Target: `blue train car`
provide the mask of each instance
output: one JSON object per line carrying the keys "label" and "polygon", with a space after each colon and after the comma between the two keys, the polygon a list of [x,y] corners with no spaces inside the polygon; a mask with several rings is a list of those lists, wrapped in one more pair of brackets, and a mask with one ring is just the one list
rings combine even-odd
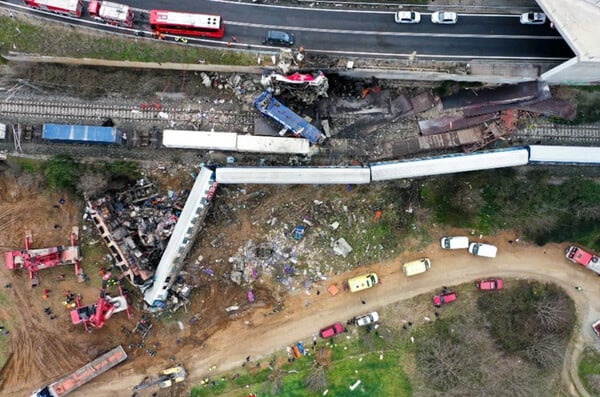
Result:
{"label": "blue train car", "polygon": [[49,124],[44,124],[42,134],[42,138],[46,140],[68,142],[91,143],[114,144],[121,144],[121,135],[116,127],[105,127],[97,126],[75,125]]}
{"label": "blue train car", "polygon": [[285,106],[274,98],[271,92],[267,91],[263,91],[254,101],[254,107],[265,116],[270,118],[277,122],[293,133],[307,139],[312,143],[322,143],[326,137],[321,131]]}

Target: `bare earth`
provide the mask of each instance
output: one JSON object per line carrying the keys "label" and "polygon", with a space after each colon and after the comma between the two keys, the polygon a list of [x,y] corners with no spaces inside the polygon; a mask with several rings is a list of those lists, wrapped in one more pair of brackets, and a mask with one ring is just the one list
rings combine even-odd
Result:
{"label": "bare earth", "polygon": [[[230,326],[206,340],[204,346],[190,349],[182,358],[190,374],[188,384],[192,385],[204,377],[215,376],[215,371],[207,371],[211,366],[216,365],[217,371],[226,371],[241,365],[248,354],[255,359],[283,349],[293,341],[311,336],[320,328],[334,321],[343,321],[363,312],[429,292],[434,288],[467,282],[487,276],[497,276],[534,279],[552,282],[562,286],[575,300],[580,323],[579,331],[569,347],[569,352],[574,346],[577,355],[583,344],[595,337],[589,325],[592,321],[600,316],[599,284],[600,280],[587,270],[565,262],[562,245],[553,244],[543,247],[532,246],[522,242],[509,244],[508,239],[514,240],[516,236],[504,235],[485,239],[499,245],[499,256],[494,260],[473,257],[464,252],[444,252],[433,244],[420,254],[407,254],[388,262],[380,263],[333,278],[322,284],[322,291],[331,283],[340,283],[350,276],[370,270],[376,271],[381,276],[382,284],[359,295],[343,291],[334,298],[325,293],[310,296],[311,304],[305,307],[307,297],[303,291],[285,302],[286,309],[275,316],[266,316],[259,310],[250,317],[231,322]],[[72,395],[128,396],[132,387],[142,379],[143,375],[130,373],[131,363],[127,363],[109,376],[104,376],[81,389]],[[408,279],[402,274],[399,264],[404,260],[427,254],[432,259],[433,267],[427,274]],[[565,361],[562,376],[572,395],[587,395],[577,378],[576,357],[569,356]],[[575,291],[576,284],[585,288],[582,292]],[[361,304],[360,299],[366,300],[366,305]],[[244,321],[251,321],[251,325],[245,325]]]}
{"label": "bare earth", "polygon": [[[563,254],[564,245],[535,246],[515,241],[517,237],[507,232],[484,240],[499,245],[499,256],[493,260],[474,257],[465,252],[443,252],[436,243],[417,253],[408,253],[387,262],[379,263],[330,278],[317,287],[322,293],[317,296],[315,287],[308,296],[303,288],[285,299],[283,312],[267,315],[271,308],[259,308],[247,315],[228,322],[220,329],[216,317],[217,312],[224,314],[223,309],[236,299],[241,299],[239,289],[231,288],[224,290],[214,283],[195,298],[208,303],[192,302],[192,309],[206,307],[197,323],[180,331],[174,324],[154,331],[147,344],[160,341],[159,355],[152,360],[140,349],[128,352],[129,360],[75,392],[72,396],[130,396],[132,387],[145,377],[169,366],[168,356],[174,355],[188,369],[189,377],[186,385],[191,386],[203,379],[240,366],[248,354],[255,359],[283,349],[292,342],[314,335],[320,328],[336,321],[342,321],[370,310],[432,291],[442,286],[469,282],[481,277],[496,276],[539,279],[561,285],[574,298],[581,323],[564,362],[563,379],[571,394],[587,396],[577,377],[576,362],[584,343],[595,340],[589,324],[600,316],[599,278],[589,271],[567,262]],[[0,305],[0,323],[11,324],[10,348],[12,355],[0,374],[2,396],[23,396],[40,386],[72,371],[109,348],[126,343],[120,331],[121,324],[131,330],[133,322],[118,314],[103,328],[87,335],[80,327],[71,325],[60,302],[63,289],[72,289],[83,294],[85,305],[97,299],[98,287],[75,283],[71,268],[52,269],[40,272],[41,286],[32,291],[25,272],[10,272],[0,263],[0,286],[10,282],[13,286],[2,291],[10,303]],[[60,196],[43,194],[37,181],[21,177],[17,179],[0,178],[0,239],[3,250],[22,248],[23,230],[31,229],[34,234],[34,247],[43,247],[68,243],[68,226],[77,224],[81,216],[79,204],[68,202],[55,208]],[[368,270],[377,271],[383,283],[358,295],[343,291],[334,298],[325,292],[328,285],[334,283],[340,286],[345,279]],[[427,255],[432,259],[433,268],[425,274],[408,279],[401,273],[400,262]],[[52,321],[43,312],[44,306],[50,306],[59,317]],[[41,300],[44,287],[52,290],[50,300]],[[58,273],[68,273],[67,281],[59,283],[55,281]],[[237,232],[246,233],[249,226],[245,225]],[[576,284],[585,288],[582,292],[575,291]],[[164,390],[173,395],[183,390]],[[54,230],[54,224],[62,225],[62,229]],[[216,366],[218,370],[209,372],[210,366]],[[176,346],[176,338],[184,342]]]}

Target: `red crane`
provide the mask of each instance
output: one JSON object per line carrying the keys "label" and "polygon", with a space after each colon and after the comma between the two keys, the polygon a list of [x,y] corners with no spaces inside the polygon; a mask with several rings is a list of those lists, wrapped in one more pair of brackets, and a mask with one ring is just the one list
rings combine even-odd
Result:
{"label": "red crane", "polygon": [[109,281],[113,278],[110,272],[104,275],[102,281],[102,285],[99,298],[96,303],[85,306],[81,306],[81,300],[80,296],[75,296],[76,309],[71,310],[70,314],[73,325],[83,323],[86,331],[91,332],[91,328],[102,328],[107,320],[115,313],[126,311],[129,319],[131,318],[127,296],[124,292],[121,285],[121,279],[117,279],[117,285],[119,290],[120,296],[114,298],[107,295],[106,291]]}
{"label": "red crane", "polygon": [[32,287],[39,285],[38,271],[44,269],[60,265],[74,264],[75,273],[80,282],[85,281],[86,277],[79,265],[79,248],[77,245],[78,227],[74,227],[71,233],[69,246],[56,246],[47,248],[35,249],[31,249],[32,235],[30,231],[25,232],[24,250],[9,251],[4,253],[6,267],[11,270],[19,268],[25,268],[28,272]]}

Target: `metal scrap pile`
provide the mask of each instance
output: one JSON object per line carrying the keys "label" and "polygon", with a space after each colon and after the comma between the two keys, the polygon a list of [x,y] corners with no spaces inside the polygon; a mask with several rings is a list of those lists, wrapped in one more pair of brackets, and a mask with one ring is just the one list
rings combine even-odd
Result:
{"label": "metal scrap pile", "polygon": [[88,200],[86,211],[95,224],[115,260],[115,264],[130,281],[137,287],[144,287],[151,284],[153,275],[185,203],[188,191],[177,194],[171,191],[164,195],[160,195],[153,184],[140,179],[134,187],[120,193],[105,196],[92,200]]}

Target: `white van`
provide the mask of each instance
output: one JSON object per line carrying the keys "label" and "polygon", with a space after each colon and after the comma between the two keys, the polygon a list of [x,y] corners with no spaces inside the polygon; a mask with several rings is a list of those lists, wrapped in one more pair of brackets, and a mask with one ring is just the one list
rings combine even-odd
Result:
{"label": "white van", "polygon": [[455,236],[453,237],[441,237],[440,244],[442,249],[468,249],[469,245],[469,241],[468,237],[464,236]]}
{"label": "white van", "polygon": [[497,247],[493,245],[481,243],[474,243],[469,244],[468,252],[474,255],[478,256],[482,256],[491,258],[495,258],[497,253]]}
{"label": "white van", "polygon": [[411,276],[423,273],[431,268],[431,262],[429,258],[421,259],[405,263],[403,266],[403,271],[406,276]]}

